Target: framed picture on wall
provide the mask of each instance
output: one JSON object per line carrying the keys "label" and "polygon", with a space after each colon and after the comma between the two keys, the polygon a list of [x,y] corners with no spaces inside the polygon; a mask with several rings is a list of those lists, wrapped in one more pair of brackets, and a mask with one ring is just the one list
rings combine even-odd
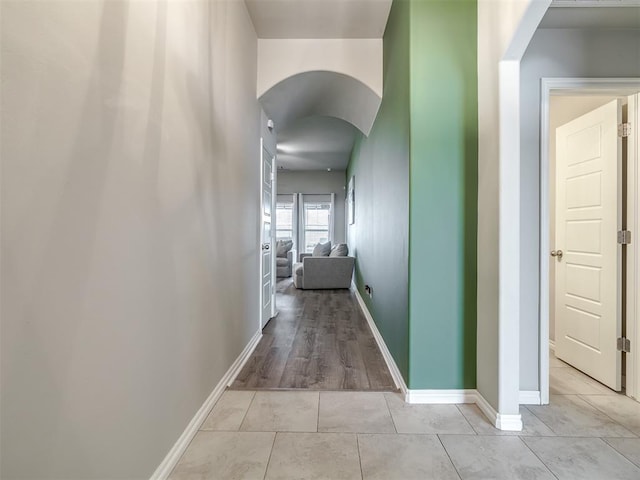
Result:
{"label": "framed picture on wall", "polygon": [[352,176],[349,181],[347,189],[347,208],[348,224],[355,224],[355,199],[354,182],[355,176]]}

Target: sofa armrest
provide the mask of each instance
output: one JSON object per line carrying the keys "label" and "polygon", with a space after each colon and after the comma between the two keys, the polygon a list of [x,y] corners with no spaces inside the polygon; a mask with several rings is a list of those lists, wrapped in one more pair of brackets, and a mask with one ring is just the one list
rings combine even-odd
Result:
{"label": "sofa armrest", "polygon": [[300,253],[299,258],[299,262],[303,262],[304,258],[310,257],[313,255],[310,253]]}

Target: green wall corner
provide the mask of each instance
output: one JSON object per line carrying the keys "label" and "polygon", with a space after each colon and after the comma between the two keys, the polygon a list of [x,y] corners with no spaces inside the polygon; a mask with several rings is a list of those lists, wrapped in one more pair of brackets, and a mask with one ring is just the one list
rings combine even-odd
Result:
{"label": "green wall corner", "polygon": [[447,389],[476,388],[476,299],[477,173],[478,146],[477,129],[477,17],[475,1],[412,1],[411,5],[410,26],[411,102],[410,219],[409,306],[410,316],[410,376],[408,386],[412,389]]}
{"label": "green wall corner", "polygon": [[[384,38],[384,90],[382,103],[375,123],[368,138],[360,135],[354,147],[347,173],[346,183],[351,176],[355,175],[355,225],[348,227],[351,250],[355,248],[356,264],[355,283],[405,380],[409,374],[408,254],[409,228],[409,68],[409,2],[393,2]],[[373,297],[369,298],[364,292],[365,283],[373,287]]]}

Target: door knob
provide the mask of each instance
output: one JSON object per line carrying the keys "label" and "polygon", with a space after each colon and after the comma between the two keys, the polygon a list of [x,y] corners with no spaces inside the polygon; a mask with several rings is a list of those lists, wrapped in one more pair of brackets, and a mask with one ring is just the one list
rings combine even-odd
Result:
{"label": "door knob", "polygon": [[262,250],[269,250],[270,248],[270,244],[268,243],[263,243],[262,246]]}
{"label": "door knob", "polygon": [[556,257],[557,257],[559,261],[561,259],[563,255],[563,251],[561,250],[554,250],[552,251],[551,252],[551,256]]}

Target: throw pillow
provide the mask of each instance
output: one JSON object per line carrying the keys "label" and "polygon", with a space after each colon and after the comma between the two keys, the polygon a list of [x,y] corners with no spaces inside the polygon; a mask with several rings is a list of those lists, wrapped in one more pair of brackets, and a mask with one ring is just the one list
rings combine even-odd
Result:
{"label": "throw pillow", "polygon": [[347,256],[348,254],[348,245],[343,243],[339,244],[337,244],[332,248],[329,256],[332,257],[343,256]]}
{"label": "throw pillow", "polygon": [[312,255],[316,257],[319,256],[329,256],[331,249],[331,242],[329,241],[323,244],[319,243],[315,246]]}
{"label": "throw pillow", "polygon": [[276,243],[276,253],[277,257],[286,257],[288,252],[292,249],[293,244],[293,240],[278,240]]}

